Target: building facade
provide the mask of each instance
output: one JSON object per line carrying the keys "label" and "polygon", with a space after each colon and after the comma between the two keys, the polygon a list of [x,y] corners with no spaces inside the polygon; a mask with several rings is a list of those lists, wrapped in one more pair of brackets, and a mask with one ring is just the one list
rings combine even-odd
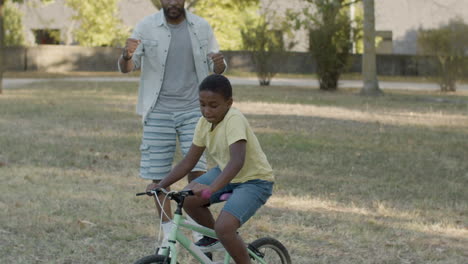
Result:
{"label": "building facade", "polygon": [[451,20],[458,17],[464,20],[465,23],[468,23],[468,0],[375,0],[375,8],[376,30],[383,32],[389,32],[391,35],[392,49],[392,53],[397,54],[418,54],[418,48],[417,41],[419,29],[434,29],[446,24]]}
{"label": "building facade", "polygon": [[[22,4],[16,4],[18,8],[23,14],[23,24],[25,32],[26,45],[55,44],[60,44],[69,45],[76,44],[73,38],[72,32],[79,26],[72,18],[74,11],[65,4],[65,0],[56,0],[52,3],[44,4],[37,0],[26,1]],[[157,11],[157,10],[149,0],[120,0],[118,4],[119,16],[125,26],[133,28],[140,19]]]}
{"label": "building facade", "polygon": [[[419,29],[437,28],[447,23],[452,19],[459,17],[468,23],[468,0],[375,0],[375,6],[376,30],[379,37],[377,52],[383,54],[418,54],[417,38]],[[65,0],[57,0],[49,4],[43,4],[38,0],[31,0],[17,6],[24,13],[23,21],[27,44],[31,45],[38,44],[62,44],[69,45],[76,44],[72,35],[73,30],[78,26],[76,21],[72,20],[73,10],[65,5]],[[119,15],[124,25],[133,28],[140,19],[157,11],[150,0],[120,0],[119,5]],[[280,18],[284,18],[287,9],[298,11],[310,4],[305,0],[261,0],[262,9],[273,13]],[[292,51],[308,51],[308,33],[304,30],[297,30],[293,36],[293,40],[296,44]],[[353,7],[352,16],[362,15],[362,6],[360,2]]]}

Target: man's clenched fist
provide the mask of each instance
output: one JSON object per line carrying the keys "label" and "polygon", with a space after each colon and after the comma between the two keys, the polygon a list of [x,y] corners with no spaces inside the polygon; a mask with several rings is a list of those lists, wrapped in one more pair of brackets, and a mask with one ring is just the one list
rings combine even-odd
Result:
{"label": "man's clenched fist", "polygon": [[126,60],[130,60],[132,57],[136,49],[141,42],[141,40],[130,38],[129,37],[126,41],[126,45],[124,48],[123,54],[123,58]]}

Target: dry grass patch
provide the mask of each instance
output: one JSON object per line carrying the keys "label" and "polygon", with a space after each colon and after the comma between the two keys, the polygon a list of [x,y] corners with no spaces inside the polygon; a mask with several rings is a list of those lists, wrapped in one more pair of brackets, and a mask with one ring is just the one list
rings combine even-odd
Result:
{"label": "dry grass patch", "polygon": [[[262,236],[274,236],[286,244],[295,263],[465,263],[468,258],[468,162],[468,108],[467,95],[459,93],[450,95],[421,92],[389,92],[381,98],[362,98],[353,91],[344,89],[337,93],[325,93],[309,88],[237,86],[235,90],[236,106],[245,112],[274,168],[277,179],[274,195],[263,209],[240,231],[247,242]],[[45,82],[4,91],[0,98],[0,223],[0,263],[131,263],[144,255],[152,253],[158,228],[153,202],[146,198],[138,198],[133,195],[144,189],[146,182],[137,178],[141,129],[140,118],[135,115],[136,88],[134,83],[97,83]],[[182,263],[193,263],[185,255]],[[183,181],[175,187],[183,188]]]}

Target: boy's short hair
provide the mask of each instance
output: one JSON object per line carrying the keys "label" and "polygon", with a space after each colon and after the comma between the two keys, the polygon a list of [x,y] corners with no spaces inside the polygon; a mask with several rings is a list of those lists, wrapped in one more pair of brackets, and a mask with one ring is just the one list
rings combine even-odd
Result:
{"label": "boy's short hair", "polygon": [[227,100],[231,98],[232,96],[232,87],[230,81],[224,76],[220,74],[213,74],[208,76],[203,80],[199,86],[199,91],[209,91],[220,94]]}

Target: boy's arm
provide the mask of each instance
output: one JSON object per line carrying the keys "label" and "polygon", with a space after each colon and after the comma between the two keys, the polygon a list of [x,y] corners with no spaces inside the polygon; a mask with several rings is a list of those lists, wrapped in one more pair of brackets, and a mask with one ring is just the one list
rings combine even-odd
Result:
{"label": "boy's arm", "polygon": [[156,187],[162,188],[166,188],[181,179],[191,171],[195,166],[199,160],[203,153],[206,147],[200,147],[192,144],[187,154],[171,171]]}
{"label": "boy's arm", "polygon": [[[242,168],[244,164],[246,152],[246,140],[240,140],[230,145],[229,150],[230,148],[230,159],[228,163],[220,175],[216,179],[209,187],[210,191],[213,193],[219,190],[228,184],[239,172]],[[199,186],[193,191],[196,193],[200,192],[207,187]]]}

